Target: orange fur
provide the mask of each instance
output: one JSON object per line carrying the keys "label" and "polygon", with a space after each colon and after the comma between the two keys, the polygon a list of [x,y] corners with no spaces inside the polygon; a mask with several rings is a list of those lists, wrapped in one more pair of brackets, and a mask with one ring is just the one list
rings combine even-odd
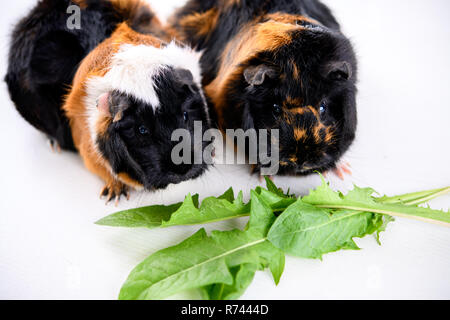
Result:
{"label": "orange fur", "polygon": [[285,105],[287,107],[302,107],[303,104],[303,100],[299,97],[293,98],[289,96],[286,98]]}
{"label": "orange fur", "polygon": [[235,5],[240,6],[241,4],[241,0],[224,0],[222,4],[225,9],[231,7]]}
{"label": "orange fur", "polygon": [[[265,22],[255,21],[244,27],[241,32],[228,43],[222,55],[220,68],[217,76],[205,89],[206,93],[211,99],[214,105],[219,119],[223,119],[223,112],[226,107],[224,99],[228,83],[233,81],[242,76],[245,64],[259,53],[265,51],[273,51],[280,47],[288,44],[292,41],[291,32],[297,30],[303,29],[303,27],[293,24],[288,24],[283,21],[281,22],[272,19]],[[223,122],[218,124],[223,127]]]}
{"label": "orange fur", "polygon": [[325,129],[325,126],[320,122],[315,126],[313,130],[313,135],[316,142],[317,143],[319,143],[322,139],[321,133],[322,129]]}
{"label": "orange fur", "polygon": [[183,30],[193,30],[196,34],[200,36],[204,36],[208,34],[214,27],[217,23],[218,17],[218,13],[217,9],[212,9],[202,13],[195,13],[191,15],[185,16],[179,23]]}
{"label": "orange fur", "polygon": [[290,62],[290,63],[292,67],[292,75],[295,80],[300,80],[300,71],[295,61],[292,59]]}
{"label": "orange fur", "polygon": [[302,129],[295,128],[294,131],[294,137],[296,141],[300,141],[302,139],[306,136],[306,130]]}
{"label": "orange fur", "polygon": [[317,21],[313,19],[300,15],[289,14],[278,12],[279,13],[275,13],[267,15],[266,18],[272,20],[282,23],[296,25],[298,22],[303,21],[311,23],[320,25],[321,24]]}

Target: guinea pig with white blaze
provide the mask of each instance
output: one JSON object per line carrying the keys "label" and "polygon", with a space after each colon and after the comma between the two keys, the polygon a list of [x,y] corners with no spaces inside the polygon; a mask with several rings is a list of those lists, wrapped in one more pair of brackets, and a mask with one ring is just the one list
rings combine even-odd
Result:
{"label": "guinea pig with white blaze", "polygon": [[279,133],[279,174],[307,175],[317,171],[324,172],[335,170],[341,174],[339,161],[354,140],[357,124],[356,98],[357,62],[352,45],[340,30],[340,26],[328,8],[318,0],[213,0],[209,1],[191,0],[172,17],[171,22],[181,40],[204,52],[201,60],[205,91],[212,105],[218,126],[222,129],[278,129]]}
{"label": "guinea pig with white blaze", "polygon": [[72,88],[65,102],[63,108],[69,120],[75,145],[83,159],[86,167],[103,179],[106,184],[102,194],[110,200],[114,198],[119,199],[122,194],[127,194],[129,187],[148,190],[165,188],[170,185],[200,176],[206,168],[206,164],[185,164],[175,165],[171,158],[172,150],[176,143],[172,141],[172,133],[178,129],[185,129],[194,135],[194,121],[202,121],[204,130],[208,128],[209,119],[206,101],[202,92],[198,53],[187,47],[180,46],[174,43],[167,44],[154,36],[138,33],[123,22],[110,38],[104,41],[84,59],[75,76]]}

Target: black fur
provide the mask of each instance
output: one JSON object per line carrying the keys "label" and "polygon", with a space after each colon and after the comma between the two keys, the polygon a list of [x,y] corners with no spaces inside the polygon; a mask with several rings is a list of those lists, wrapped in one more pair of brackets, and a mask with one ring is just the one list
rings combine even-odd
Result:
{"label": "black fur", "polygon": [[[200,176],[206,168],[206,164],[186,164],[176,165],[172,162],[171,155],[173,147],[180,142],[171,142],[172,132],[177,129],[187,129],[193,138],[194,126],[194,121],[201,121],[205,132],[208,128],[208,118],[206,110],[206,103],[199,88],[194,84],[187,83],[186,79],[180,80],[174,69],[168,68],[154,79],[160,105],[155,112],[153,107],[130,96],[117,92],[112,93],[112,104],[117,104],[119,99],[121,104],[126,104],[125,111],[121,120],[110,125],[106,135],[98,138],[99,148],[103,155],[110,163],[114,172],[127,174],[133,179],[145,186],[148,190],[165,188],[170,184],[174,184]],[[194,138],[191,142],[192,152],[194,149]],[[192,163],[194,163],[193,152],[191,156]],[[185,70],[185,74],[191,75],[189,71]],[[140,131],[145,127],[145,132]],[[203,149],[207,144],[203,143]]]}
{"label": "black fur", "polygon": [[[75,150],[68,121],[61,109],[64,97],[72,81],[79,64],[83,58],[101,42],[111,35],[117,24],[129,18],[115,11],[107,0],[93,0],[87,1],[87,7],[81,11],[81,30],[68,30],[67,25],[67,20],[71,15],[66,13],[68,7],[74,3],[68,0],[41,0],[31,12],[17,24],[12,34],[10,47],[8,72],[5,78],[11,98],[20,114],[32,125],[58,142],[62,149]],[[147,15],[140,18],[145,20],[152,18]]]}
{"label": "black fur", "polygon": [[[316,170],[325,171],[335,167],[337,162],[354,140],[356,128],[356,99],[357,63],[351,43],[340,31],[340,27],[328,8],[317,0],[243,0],[231,2],[226,0],[192,0],[173,17],[172,23],[186,41],[204,53],[201,61],[204,74],[204,86],[208,85],[217,77],[225,48],[246,25],[268,22],[267,15],[275,13],[301,15],[318,21],[319,25],[310,22],[298,21],[307,29],[291,32],[292,42],[276,49],[264,51],[242,62],[241,67],[245,70],[263,65],[272,69],[277,76],[264,76],[262,84],[250,85],[244,74],[228,82],[226,92],[222,102],[225,109],[222,120],[228,128],[280,129],[280,174],[309,174]],[[199,34],[190,29],[184,29],[181,22],[184,17],[197,13],[203,13],[213,9],[218,11],[218,20],[207,34]],[[299,140],[295,139],[294,130],[304,130],[306,135]],[[292,61],[300,72],[300,78],[295,79]],[[333,138],[326,141],[326,128],[333,133]],[[304,107],[302,114],[291,114],[300,107]],[[301,105],[289,103],[288,99],[301,101]],[[316,111],[308,109],[308,105]]]}
{"label": "black fur", "polygon": [[280,12],[291,14],[306,15],[319,21],[329,28],[336,30],[340,28],[338,23],[327,7],[317,0],[239,0],[240,4],[236,4],[227,10],[220,10],[219,20],[217,26],[209,32],[207,36],[203,37],[198,37],[197,35],[186,30],[182,30],[179,21],[184,17],[192,14],[205,12],[213,8],[221,8],[227,0],[190,0],[186,5],[179,10],[173,18],[173,24],[175,28],[186,34],[186,40],[191,42],[190,44],[200,50],[206,50],[202,58],[202,66],[204,69],[204,84],[208,84],[217,76],[219,59],[226,45],[241,29],[245,24],[258,18],[268,14]]}

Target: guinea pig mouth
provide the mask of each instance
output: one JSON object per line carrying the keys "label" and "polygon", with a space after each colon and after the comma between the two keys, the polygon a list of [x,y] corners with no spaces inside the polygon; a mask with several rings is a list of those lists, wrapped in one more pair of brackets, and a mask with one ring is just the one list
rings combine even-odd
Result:
{"label": "guinea pig mouth", "polygon": [[312,174],[316,172],[322,172],[327,171],[335,167],[335,161],[333,161],[331,157],[325,157],[324,159],[320,159],[316,162],[312,162],[310,161],[302,163],[303,164],[283,161],[287,164],[280,166],[280,170],[279,174],[286,175],[300,175],[302,176]]}
{"label": "guinea pig mouth", "polygon": [[311,174],[317,172],[324,172],[329,170],[335,167],[335,162],[331,161],[327,161],[329,162],[321,162],[316,165],[312,165],[308,163],[307,165],[299,166],[296,170],[296,174],[302,175],[306,175]]}
{"label": "guinea pig mouth", "polygon": [[149,191],[154,190],[167,188],[170,184],[177,184],[200,177],[207,169],[207,165],[205,164],[191,165],[189,169],[190,170],[182,169],[178,172],[162,172],[155,176],[154,173],[147,175],[144,184],[144,188]]}
{"label": "guinea pig mouth", "polygon": [[310,172],[314,170],[315,170],[317,169],[313,167],[309,167],[305,166],[307,167],[304,166],[304,167],[297,169],[297,172],[302,174]]}

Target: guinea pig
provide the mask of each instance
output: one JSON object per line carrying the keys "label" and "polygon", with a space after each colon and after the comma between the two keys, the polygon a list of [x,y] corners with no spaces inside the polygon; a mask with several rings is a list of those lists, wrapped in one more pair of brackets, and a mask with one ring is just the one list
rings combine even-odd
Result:
{"label": "guinea pig", "polygon": [[172,133],[177,129],[185,129],[193,135],[195,121],[201,121],[207,131],[209,119],[207,104],[201,88],[201,79],[198,53],[187,47],[180,46],[174,43],[167,44],[158,38],[151,35],[144,35],[133,30],[124,22],[117,29],[112,36],[103,42],[83,60],[75,76],[72,87],[63,107],[69,120],[75,145],[88,169],[102,178],[106,184],[102,194],[110,200],[114,198],[118,201],[122,194],[127,194],[129,188],[150,190],[164,188],[171,184],[198,177],[206,168],[205,164],[185,164],[175,165],[170,157],[176,142],[172,142]]}
{"label": "guinea pig", "polygon": [[340,31],[340,27],[328,8],[317,0],[292,0],[288,1],[270,0],[215,0],[209,1],[191,0],[172,17],[171,23],[181,40],[204,52],[201,61],[205,92],[212,105],[218,126],[222,129],[234,128],[279,130],[279,174],[304,175],[336,169],[339,160],[353,142],[357,125],[356,97],[357,63],[352,44]]}
{"label": "guinea pig", "polygon": [[[69,150],[75,150],[69,123],[62,109],[64,96],[71,84],[76,71],[81,60],[99,44],[110,36],[120,22],[127,21],[132,28],[143,33],[150,30],[160,38],[170,40],[169,35],[161,26],[158,20],[146,4],[137,0],[41,0],[36,5],[16,26],[12,34],[9,52],[8,70],[5,78],[11,98],[20,114],[33,126],[47,135],[54,147]],[[75,11],[71,11],[76,4],[79,11],[79,28],[71,26],[68,22]]]}

